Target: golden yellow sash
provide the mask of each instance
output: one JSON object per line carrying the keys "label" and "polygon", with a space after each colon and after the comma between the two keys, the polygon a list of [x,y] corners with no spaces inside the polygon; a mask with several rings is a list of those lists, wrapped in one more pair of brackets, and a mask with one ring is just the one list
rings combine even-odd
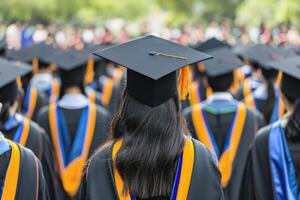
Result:
{"label": "golden yellow sash", "polygon": [[24,120],[23,123],[23,129],[21,135],[20,141],[18,143],[23,146],[26,146],[26,143],[29,135],[30,129],[30,120],[26,118],[22,119]]}
{"label": "golden yellow sash", "polygon": [[35,87],[31,87],[30,89],[30,93],[29,102],[27,113],[25,115],[27,118],[31,119],[33,114],[35,110],[36,105],[38,98],[38,92],[36,88]]}
{"label": "golden yellow sash", "polygon": [[104,106],[108,106],[110,102],[113,91],[114,84],[113,80],[109,78],[105,78],[105,82],[103,88],[102,99],[102,103]]}
{"label": "golden yellow sash", "polygon": [[[177,195],[177,200],[184,200],[188,198],[188,194],[190,185],[190,181],[191,182],[195,156],[194,151],[194,145],[191,139],[188,139],[183,150],[183,156],[180,181],[178,188]],[[130,194],[124,194],[123,191],[124,183],[115,165],[113,166],[114,174],[114,178],[117,192],[119,199],[120,200],[131,200]],[[116,159],[117,154],[120,149],[122,145],[122,140],[118,140],[114,145],[112,151],[112,158],[114,162]]]}
{"label": "golden yellow sash", "polygon": [[60,87],[57,79],[53,79],[51,86],[51,93],[50,102],[49,100],[50,104],[55,102],[58,97],[59,97],[59,93]]}
{"label": "golden yellow sash", "polygon": [[11,147],[11,157],[6,174],[5,182],[4,183],[3,190],[1,198],[1,200],[14,200],[17,192],[18,182],[20,166],[20,150],[18,146],[13,142],[9,140],[7,140],[7,141]]}
{"label": "golden yellow sash", "polygon": [[[229,148],[223,152],[219,160],[219,169],[222,175],[221,183],[223,188],[226,187],[230,179],[232,172],[232,167],[243,131],[244,126],[246,118],[247,110],[245,105],[239,102],[237,112],[236,121],[232,130],[232,134],[229,146]],[[202,109],[203,109],[201,105],[195,105],[192,111],[192,115],[193,125],[194,125],[197,138],[209,148],[213,152],[215,152],[212,142],[209,136],[209,131],[205,122]]]}
{"label": "golden yellow sash", "polygon": [[64,189],[68,194],[69,196],[73,197],[77,194],[81,181],[82,174],[82,170],[86,161],[88,157],[94,134],[95,130],[96,120],[96,108],[95,103],[89,102],[90,109],[88,117],[88,122],[84,141],[83,149],[83,153],[78,157],[71,162],[68,166],[64,167],[63,160],[61,156],[59,143],[58,132],[56,113],[56,104],[51,104],[49,109],[49,113],[50,131],[52,139],[54,145],[54,149],[59,168],[59,172]]}

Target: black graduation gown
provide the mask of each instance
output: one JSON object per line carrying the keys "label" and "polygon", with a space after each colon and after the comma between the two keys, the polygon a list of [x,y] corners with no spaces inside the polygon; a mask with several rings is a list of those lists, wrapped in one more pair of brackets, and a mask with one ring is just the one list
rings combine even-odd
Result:
{"label": "black graduation gown", "polygon": [[[58,174],[56,164],[54,157],[53,149],[48,136],[44,131],[39,125],[32,121],[30,121],[29,127],[29,131],[27,140],[25,144],[25,147],[31,150],[35,155],[41,162],[44,175],[45,179],[47,183],[49,194],[51,199],[59,199],[59,193],[58,182],[58,178],[57,180]],[[14,137],[18,126],[9,131],[2,130],[6,138],[8,138],[12,140]]]}
{"label": "black graduation gown", "polygon": [[[91,156],[98,147],[100,145],[106,140],[108,133],[108,128],[110,121],[110,115],[103,107],[97,106],[96,107],[96,124],[91,146],[89,152],[89,157]],[[67,127],[69,131],[69,135],[72,142],[73,141],[83,109],[77,109],[73,110],[67,109],[63,109],[67,126]],[[49,106],[43,108],[42,109],[39,115],[39,119],[38,122],[41,127],[43,127],[46,132],[49,136],[51,138],[50,131],[49,120]],[[74,200],[79,199],[78,194],[73,198],[69,197],[66,192],[63,192],[62,197],[59,199],[66,200]],[[62,191],[63,189],[61,179],[59,179],[59,187]],[[53,147],[53,140],[51,139],[51,143]]]}
{"label": "black graduation gown", "polygon": [[[114,200],[118,199],[114,180],[112,158],[112,147],[113,146],[109,145],[94,154],[88,163],[86,168],[81,187],[81,200],[96,200],[101,199],[110,200]],[[193,169],[191,182],[188,194],[188,200],[196,200],[200,199],[211,200],[216,200],[223,199],[223,194],[220,183],[220,175],[213,157],[208,149],[204,145],[194,139],[193,141],[195,152],[195,157]],[[161,198],[155,198],[158,199],[163,199]]]}
{"label": "black graduation gown", "polygon": [[[259,114],[255,113],[249,109],[247,109],[246,117],[245,122],[240,141],[238,147],[236,155],[234,159],[232,169],[232,173],[229,181],[227,185],[224,189],[224,193],[225,199],[235,200],[238,199],[239,192],[239,188],[242,180],[242,176],[245,168],[247,153],[248,155],[249,148],[253,140],[258,129],[264,125],[263,118]],[[206,119],[208,123],[209,128],[211,129],[219,149],[223,149],[223,145],[224,146],[227,139],[228,131],[230,128],[234,115],[234,113],[229,113],[217,115],[204,111],[206,115]],[[197,139],[195,127],[193,123],[192,116],[192,108],[187,108],[184,112],[185,117],[188,124],[189,129],[193,138]]]}
{"label": "black graduation gown", "polygon": [[[271,169],[270,161],[269,146],[269,138],[272,125],[270,125],[260,130],[252,146],[247,159],[247,164],[245,172],[243,176],[243,181],[240,193],[240,199],[251,200],[262,200],[266,199],[275,200],[274,185],[273,185]],[[294,157],[293,152],[291,149],[294,150],[296,145],[297,146],[296,150],[299,151],[299,144],[295,145],[288,141],[288,144],[292,157]],[[294,161],[294,166],[297,171],[300,166],[296,166]],[[297,177],[299,185],[299,174],[296,170]]]}
{"label": "black graduation gown", "polygon": [[[34,155],[31,151],[26,148],[16,145],[20,150],[20,163],[18,179],[17,188],[15,196],[15,200],[37,200],[35,199],[42,200],[50,200],[49,194],[47,189],[47,185],[43,174],[42,167],[38,159]],[[7,168],[11,161],[12,150],[10,150],[0,155],[0,178],[1,184],[5,178],[6,181],[8,177],[4,177],[7,175]]]}

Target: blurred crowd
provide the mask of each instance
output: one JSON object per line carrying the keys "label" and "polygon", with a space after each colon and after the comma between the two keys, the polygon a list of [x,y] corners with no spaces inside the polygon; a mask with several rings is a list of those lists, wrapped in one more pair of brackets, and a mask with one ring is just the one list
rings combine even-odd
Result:
{"label": "blurred crowd", "polygon": [[81,49],[84,45],[89,43],[98,44],[123,43],[134,37],[141,35],[154,34],[164,38],[178,42],[185,45],[192,45],[200,41],[204,41],[210,38],[214,37],[220,40],[226,41],[230,44],[240,44],[261,43],[271,45],[290,47],[296,47],[300,46],[300,34],[296,26],[291,25],[281,24],[275,27],[271,28],[264,24],[259,27],[249,28],[232,26],[230,22],[225,19],[222,23],[212,22],[206,27],[198,25],[193,26],[187,25],[183,26],[180,28],[161,27],[158,31],[154,32],[147,24],[142,24],[138,29],[133,31],[125,26],[125,25],[116,30],[112,30],[108,27],[101,26],[93,26],[84,28],[71,26],[62,27],[54,25],[47,25],[47,26],[40,24],[34,25],[30,25],[27,23],[13,23],[7,26],[0,26],[0,38],[5,39],[9,49],[18,49],[27,47],[33,44],[44,42],[48,44],[53,44],[59,48],[64,49],[72,48]]}

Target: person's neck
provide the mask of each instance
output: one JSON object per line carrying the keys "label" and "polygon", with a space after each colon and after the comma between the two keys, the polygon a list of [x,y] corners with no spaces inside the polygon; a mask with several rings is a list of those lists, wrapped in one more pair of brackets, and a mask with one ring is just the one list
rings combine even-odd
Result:
{"label": "person's neck", "polygon": [[80,88],[75,86],[73,87],[66,88],[64,93],[67,94],[81,94],[82,92]]}

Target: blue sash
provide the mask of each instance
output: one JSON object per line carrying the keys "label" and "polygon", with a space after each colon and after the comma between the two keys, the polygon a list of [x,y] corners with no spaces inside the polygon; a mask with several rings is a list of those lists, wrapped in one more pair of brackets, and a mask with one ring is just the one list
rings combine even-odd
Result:
{"label": "blue sash", "polygon": [[299,200],[300,198],[299,190],[296,179],[296,176],[292,159],[289,151],[288,146],[283,128],[281,126],[280,122],[276,122],[273,126],[270,132],[269,137],[269,149],[270,165],[273,184],[276,200]]}
{"label": "blue sash", "polygon": [[89,106],[86,106],[83,111],[81,115],[77,130],[73,143],[70,140],[68,130],[63,111],[61,108],[57,107],[57,115],[58,133],[57,134],[59,138],[59,145],[61,149],[62,157],[62,163],[66,166],[76,158],[82,154],[85,137],[88,121]]}

